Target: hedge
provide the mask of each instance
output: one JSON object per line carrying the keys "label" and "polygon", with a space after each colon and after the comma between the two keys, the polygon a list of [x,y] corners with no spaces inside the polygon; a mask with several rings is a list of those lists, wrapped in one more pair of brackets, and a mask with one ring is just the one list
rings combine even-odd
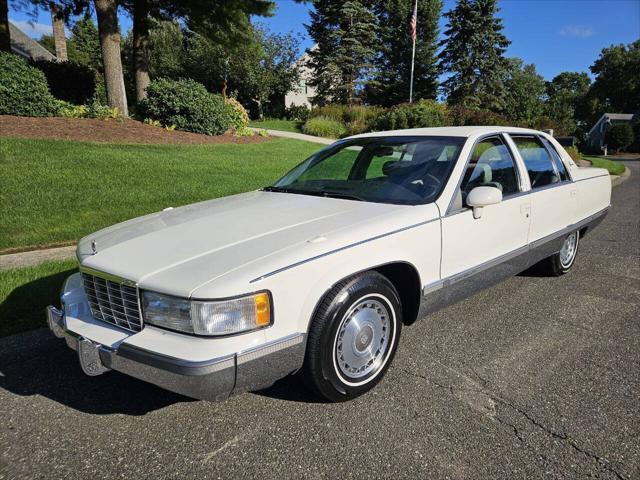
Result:
{"label": "hedge", "polygon": [[58,114],[61,108],[61,102],[55,99],[49,90],[46,78],[43,72],[27,63],[23,58],[13,54],[1,52],[0,57],[0,115],[11,115],[41,117],[46,116],[54,116]]}

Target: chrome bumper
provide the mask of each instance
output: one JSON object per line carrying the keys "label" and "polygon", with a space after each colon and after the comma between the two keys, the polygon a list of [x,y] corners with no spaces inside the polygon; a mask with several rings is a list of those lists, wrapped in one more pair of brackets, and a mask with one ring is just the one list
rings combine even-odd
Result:
{"label": "chrome bumper", "polygon": [[[124,343],[115,349],[102,345],[97,346],[101,365],[95,370],[97,375],[108,369],[115,370],[174,392],[194,398],[213,401],[222,401],[234,394],[268,387],[276,381],[296,371],[302,366],[305,350],[305,335],[295,334],[243,352],[200,362],[188,361],[166,356]],[[80,342],[91,341],[67,329],[63,311],[50,305],[47,309],[47,322],[50,329],[57,338],[64,338],[69,347],[78,352]]]}

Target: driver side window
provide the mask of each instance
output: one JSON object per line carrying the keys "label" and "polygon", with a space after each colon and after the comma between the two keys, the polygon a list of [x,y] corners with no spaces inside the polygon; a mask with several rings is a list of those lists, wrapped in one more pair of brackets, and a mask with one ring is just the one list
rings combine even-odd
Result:
{"label": "driver side window", "polygon": [[519,192],[519,184],[514,161],[508,149],[499,137],[492,137],[481,140],[475,147],[463,178],[461,189],[463,201],[472,189],[479,186],[488,186],[495,187],[501,190],[504,197]]}

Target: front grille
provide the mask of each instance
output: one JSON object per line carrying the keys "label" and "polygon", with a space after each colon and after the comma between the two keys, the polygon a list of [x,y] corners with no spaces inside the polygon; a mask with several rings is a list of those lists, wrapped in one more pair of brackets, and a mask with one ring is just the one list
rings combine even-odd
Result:
{"label": "front grille", "polygon": [[82,275],[85,292],[94,318],[98,319],[135,332],[139,332],[142,328],[142,322],[136,288],[128,285],[83,272]]}

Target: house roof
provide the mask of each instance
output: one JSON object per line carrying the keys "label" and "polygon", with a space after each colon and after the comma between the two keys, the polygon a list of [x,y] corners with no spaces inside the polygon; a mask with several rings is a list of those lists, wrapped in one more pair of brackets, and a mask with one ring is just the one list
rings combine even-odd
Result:
{"label": "house roof", "polygon": [[602,116],[610,118],[609,119],[613,120],[629,120],[629,121],[633,120],[634,116],[634,114],[614,113],[606,113]]}
{"label": "house roof", "polygon": [[36,60],[47,60],[52,61],[57,58],[50,52],[36,41],[31,38],[23,32],[16,26],[13,23],[9,22],[9,28],[11,48],[13,52],[29,59]]}

